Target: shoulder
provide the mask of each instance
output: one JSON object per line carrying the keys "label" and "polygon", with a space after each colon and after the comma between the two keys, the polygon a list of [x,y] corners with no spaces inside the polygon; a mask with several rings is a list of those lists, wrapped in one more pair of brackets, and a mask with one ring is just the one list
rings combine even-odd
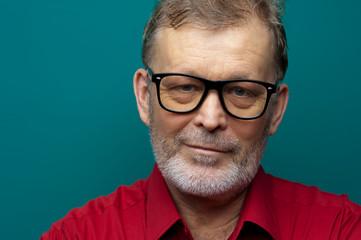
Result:
{"label": "shoulder", "polygon": [[267,174],[269,179],[272,184],[273,196],[276,200],[281,201],[285,203],[289,203],[303,205],[307,206],[312,205],[316,205],[321,207],[334,208],[342,208],[349,205],[357,211],[361,211],[361,206],[354,203],[349,200],[346,194],[338,195],[320,190],[320,189],[314,186],[309,186],[299,183],[290,181],[283,179]]}
{"label": "shoulder", "polygon": [[108,208],[116,208],[120,210],[126,210],[146,200],[146,196],[147,180],[139,180],[130,186],[119,186],[116,191],[107,196],[101,196],[86,203],[83,207],[77,208],[72,209],[62,220],[63,221],[73,218],[81,218],[87,215],[102,215],[106,212]]}
{"label": "shoulder", "polygon": [[354,237],[356,236],[361,238],[361,206],[349,200],[346,194],[338,195],[322,191],[314,186],[308,186],[301,184],[278,178],[268,174],[268,178],[271,183],[274,202],[279,213],[279,222],[293,222],[298,224],[292,225],[294,232],[298,225],[307,228],[310,233],[312,229],[321,234],[330,233],[330,239],[349,239],[350,236]]}
{"label": "shoulder", "polygon": [[[115,225],[120,226],[128,225],[129,223],[136,224],[143,221],[140,219],[143,215],[147,198],[148,179],[146,180],[139,180],[130,186],[119,186],[116,191],[107,196],[102,196],[88,202],[82,207],[72,209],[66,216],[53,224],[49,232],[44,234],[42,239],[48,239],[47,235],[58,235],[64,236],[89,232],[94,235],[102,234],[97,231],[103,231],[105,227],[110,228]],[[108,229],[110,232],[114,229]],[[56,239],[61,239],[63,238],[57,237]]]}

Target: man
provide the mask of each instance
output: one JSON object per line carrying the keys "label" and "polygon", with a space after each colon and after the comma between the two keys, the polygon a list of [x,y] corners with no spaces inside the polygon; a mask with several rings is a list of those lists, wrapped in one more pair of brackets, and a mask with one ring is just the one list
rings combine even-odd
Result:
{"label": "man", "polygon": [[111,195],[91,201],[82,208],[72,210],[66,217],[53,225],[48,233],[43,234],[42,239],[243,239],[361,239],[361,207],[349,201],[346,196],[338,196],[322,192],[316,188],[290,182],[265,174],[260,164],[268,137],[276,132],[287,106],[288,98],[288,87],[280,82],[284,77],[287,66],[287,47],[284,29],[280,20],[280,1],[262,0],[240,0],[234,1],[218,0],[163,0],[157,7],[146,27],[143,45],[143,61],[146,69],[139,69],[134,75],[134,90],[141,119],[149,127],[156,160],[155,168],[148,179],[139,181],[129,187],[121,186]]}

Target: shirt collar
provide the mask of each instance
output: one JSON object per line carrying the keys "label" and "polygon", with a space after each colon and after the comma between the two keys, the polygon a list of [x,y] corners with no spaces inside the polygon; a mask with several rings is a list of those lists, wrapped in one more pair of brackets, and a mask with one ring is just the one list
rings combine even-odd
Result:
{"label": "shirt collar", "polygon": [[[262,167],[260,167],[248,190],[246,198],[243,205],[237,225],[232,235],[239,235],[244,223],[248,221],[258,225],[268,232],[274,239],[280,239],[280,237],[278,222],[276,218],[275,206],[273,201],[272,186],[268,176],[264,171]],[[181,218],[177,210],[161,173],[156,163],[149,180],[147,206],[146,215],[147,213],[147,239],[158,239],[173,225]]]}
{"label": "shirt collar", "polygon": [[234,232],[238,235],[242,228],[245,222],[251,222],[257,225],[265,230],[275,239],[280,239],[280,235],[279,228],[275,206],[273,198],[272,188],[272,184],[269,179],[269,177],[264,171],[262,167],[260,167],[257,173],[248,190],[246,198],[244,202],[236,228]]}
{"label": "shirt collar", "polygon": [[177,210],[161,173],[156,163],[153,171],[150,176],[148,190],[148,195],[146,208],[147,228],[147,239],[153,240],[154,239],[158,239],[174,224],[181,218]]}

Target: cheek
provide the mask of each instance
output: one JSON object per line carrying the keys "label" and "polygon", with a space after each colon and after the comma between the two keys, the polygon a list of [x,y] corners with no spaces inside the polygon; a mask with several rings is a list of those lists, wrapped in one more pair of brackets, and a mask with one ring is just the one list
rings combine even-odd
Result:
{"label": "cheek", "polygon": [[234,122],[230,122],[230,126],[229,126],[232,130],[233,134],[235,134],[238,139],[239,139],[240,143],[246,146],[251,146],[256,142],[257,142],[262,138],[264,137],[264,132],[266,125],[266,118],[262,117],[261,118],[254,120],[246,120],[239,122],[240,121]]}
{"label": "cheek", "polygon": [[172,138],[186,127],[187,124],[191,121],[192,117],[188,114],[177,114],[169,112],[161,108],[157,102],[154,106],[153,111],[153,126],[155,126],[158,130],[162,132],[163,137]]}

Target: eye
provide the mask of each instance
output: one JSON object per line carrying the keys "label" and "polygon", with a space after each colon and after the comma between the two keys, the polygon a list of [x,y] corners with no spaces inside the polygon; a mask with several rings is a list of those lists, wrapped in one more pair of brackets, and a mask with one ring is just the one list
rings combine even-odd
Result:
{"label": "eye", "polygon": [[193,90],[194,87],[190,85],[184,85],[180,87],[182,91],[188,92]]}
{"label": "eye", "polygon": [[241,88],[235,88],[234,90],[234,94],[238,96],[243,96],[247,94],[246,90],[245,90]]}

